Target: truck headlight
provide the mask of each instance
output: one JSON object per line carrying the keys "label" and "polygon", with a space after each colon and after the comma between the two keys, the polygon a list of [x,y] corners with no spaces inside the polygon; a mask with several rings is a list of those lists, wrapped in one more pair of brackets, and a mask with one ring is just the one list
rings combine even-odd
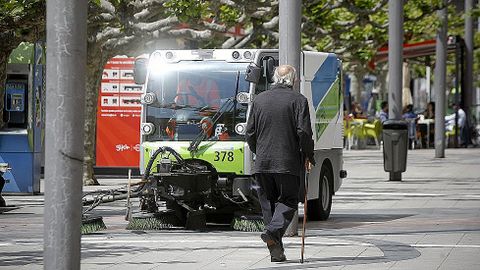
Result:
{"label": "truck headlight", "polygon": [[152,58],[156,60],[162,59],[161,58],[161,53],[159,51],[155,51],[152,55]]}
{"label": "truck headlight", "polygon": [[235,132],[240,135],[245,135],[246,131],[246,123],[238,123],[235,127]]}
{"label": "truck headlight", "polygon": [[152,134],[155,130],[155,128],[154,124],[150,123],[142,123],[141,125],[141,129],[142,135],[148,135]]}
{"label": "truck headlight", "polygon": [[240,57],[241,56],[239,52],[237,51],[233,51],[232,56],[233,59],[238,60]]}
{"label": "truck headlight", "polygon": [[141,99],[141,103],[144,104],[148,105],[152,104],[156,101],[156,97],[155,93],[150,92],[146,92],[148,93],[142,94]]}
{"label": "truck headlight", "polygon": [[168,52],[167,51],[165,55],[166,59],[168,59],[169,60],[173,58],[174,54],[173,56],[173,52],[169,51]]}

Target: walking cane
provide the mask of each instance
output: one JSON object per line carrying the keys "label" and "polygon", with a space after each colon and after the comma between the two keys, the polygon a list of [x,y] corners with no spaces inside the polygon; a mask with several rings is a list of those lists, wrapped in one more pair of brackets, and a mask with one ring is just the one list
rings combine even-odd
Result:
{"label": "walking cane", "polygon": [[305,236],[305,231],[307,216],[307,201],[308,183],[308,179],[309,171],[307,168],[305,172],[304,187],[305,187],[304,192],[304,211],[303,220],[302,237],[301,242],[302,240],[301,247],[301,261],[300,261],[303,265],[304,260],[304,256]]}

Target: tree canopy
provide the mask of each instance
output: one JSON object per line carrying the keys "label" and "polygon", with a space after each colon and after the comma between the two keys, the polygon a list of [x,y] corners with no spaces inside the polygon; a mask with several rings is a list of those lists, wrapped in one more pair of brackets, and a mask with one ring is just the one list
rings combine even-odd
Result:
{"label": "tree canopy", "polygon": [[[44,32],[46,4],[44,0],[5,0],[0,3],[0,35],[8,35],[15,38],[22,39],[25,41],[31,39],[30,35],[36,31],[40,33]],[[2,40],[3,42],[7,40]]]}
{"label": "tree canopy", "polygon": [[[345,62],[353,64],[359,64],[366,67],[366,63],[371,60],[378,49],[388,44],[388,0],[361,0],[339,1],[320,0],[305,2],[304,15],[305,21],[303,35],[303,43],[309,48],[324,51],[333,51],[341,55]],[[435,38],[437,22],[436,11],[442,7],[441,0],[409,0],[404,4],[404,39],[406,43]]]}
{"label": "tree canopy", "polygon": [[[229,39],[228,28],[241,23],[247,24],[271,10],[270,3],[261,0],[239,1],[224,0],[218,1],[158,0],[92,0],[89,4],[87,36],[88,40],[87,61],[86,119],[85,124],[86,135],[85,146],[85,153],[84,182],[91,183],[93,178],[94,146],[97,95],[101,78],[101,71],[107,60],[118,54],[124,54],[134,56],[151,51],[157,46],[162,46],[162,42],[169,39],[179,39],[183,41],[186,47],[230,47],[243,45],[234,37]],[[240,40],[249,40],[248,36],[254,36],[246,30],[246,35]]]}
{"label": "tree canopy", "polygon": [[[88,40],[86,116],[86,160],[88,169],[93,167],[96,102],[103,67],[107,60],[119,53],[134,56],[151,51],[165,40],[181,40],[184,47],[199,48],[278,48],[278,9],[279,1],[251,0],[212,0],[89,0],[87,35]],[[377,50],[388,43],[388,0],[303,0],[302,45],[304,49],[335,52],[343,59],[347,69],[366,73],[368,63],[375,54]],[[46,9],[45,0],[2,0],[0,4],[0,91],[0,107],[3,107],[3,90],[5,78],[6,60],[11,51],[22,41],[32,41],[44,37]],[[408,0],[404,7],[404,22],[405,42],[412,42],[435,38],[438,22],[436,11],[442,8],[443,0]],[[459,11],[451,4],[455,1],[449,1],[449,34],[463,34],[463,11]],[[242,28],[242,35],[229,33],[232,27]],[[475,35],[475,44],[480,45],[480,35]],[[92,177],[92,171],[88,171],[85,178]],[[480,58],[480,53],[476,51],[476,59]],[[477,15],[478,10],[473,10],[473,14]]]}
{"label": "tree canopy", "polygon": [[3,125],[4,83],[6,79],[6,67],[9,55],[22,41],[34,41],[45,34],[45,10],[46,6],[44,0],[5,0],[0,2],[0,88],[0,129]]}

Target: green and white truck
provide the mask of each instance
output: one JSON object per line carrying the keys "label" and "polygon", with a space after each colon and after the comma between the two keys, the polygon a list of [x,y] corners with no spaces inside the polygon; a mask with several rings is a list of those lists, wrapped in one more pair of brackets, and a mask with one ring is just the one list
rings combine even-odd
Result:
{"label": "green and white truck", "polygon": [[[252,215],[260,213],[252,170],[255,157],[246,143],[244,134],[251,105],[256,95],[271,88],[273,70],[278,64],[278,49],[214,49],[210,50],[156,50],[150,56],[136,58],[134,76],[136,83],[143,85],[141,125],[141,149],[140,168],[148,187],[142,188],[141,211],[155,213],[162,201],[166,203],[166,209],[174,211],[181,225],[190,224],[188,217],[201,216],[200,220],[207,222],[220,220],[227,221],[239,214]],[[346,173],[343,169],[343,106],[341,62],[335,54],[316,52],[301,52],[300,92],[308,98],[314,134],[316,165],[309,174],[308,185],[308,219],[313,220],[326,220],[330,213],[332,197],[339,188]]]}

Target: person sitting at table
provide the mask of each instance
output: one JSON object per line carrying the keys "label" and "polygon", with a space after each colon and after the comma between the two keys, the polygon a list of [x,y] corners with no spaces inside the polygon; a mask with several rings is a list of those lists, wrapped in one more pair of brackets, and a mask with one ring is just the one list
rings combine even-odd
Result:
{"label": "person sitting at table", "polygon": [[363,111],[359,103],[357,102],[353,102],[352,105],[352,113],[354,118],[360,118],[365,119],[366,117],[366,116]]}
{"label": "person sitting at table", "polygon": [[406,120],[408,124],[408,131],[409,145],[409,149],[413,149],[414,143],[415,143],[416,133],[416,125],[417,115],[413,110],[413,106],[412,104],[408,104],[403,110],[402,118]]}
{"label": "person sitting at table", "polygon": [[424,115],[424,119],[434,119],[435,117],[435,102],[429,102],[427,105],[427,107],[423,114]]}
{"label": "person sitting at table", "polygon": [[[435,102],[432,101],[427,104],[427,108],[425,110],[422,115],[420,115],[422,121],[418,124],[422,145],[426,145],[428,141],[431,144],[426,147],[433,147],[434,137],[434,125],[433,121],[435,118]],[[423,115],[423,119],[422,118]]]}
{"label": "person sitting at table", "polygon": [[384,122],[388,120],[388,103],[387,101],[383,101],[381,104],[381,110],[378,117],[381,123],[383,124]]}
{"label": "person sitting at table", "polygon": [[415,119],[417,118],[417,114],[413,112],[413,106],[414,105],[410,104],[406,106],[405,107],[403,110],[402,118],[407,119]]}

